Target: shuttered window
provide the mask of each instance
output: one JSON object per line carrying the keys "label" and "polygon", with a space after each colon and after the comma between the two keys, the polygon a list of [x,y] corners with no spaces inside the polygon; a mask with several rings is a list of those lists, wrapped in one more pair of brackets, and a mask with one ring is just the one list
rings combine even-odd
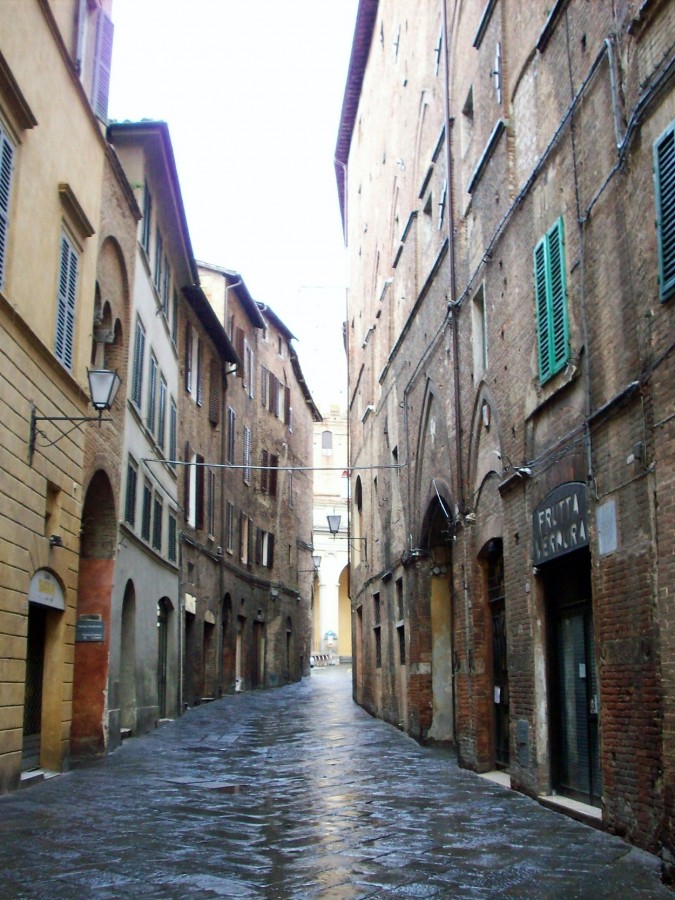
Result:
{"label": "shuttered window", "polygon": [[260,488],[262,493],[268,493],[269,481],[269,472],[268,468],[269,462],[269,454],[267,450],[263,449],[261,455],[261,473]]}
{"label": "shuttered window", "polygon": [[150,358],[147,411],[146,422],[148,430],[154,434],[155,428],[157,400],[158,372],[158,367],[157,360],[152,352]]}
{"label": "shuttered window", "polygon": [[152,542],[153,548],[160,552],[161,552],[162,543],[163,521],[163,505],[161,499],[158,495],[155,495],[153,505],[153,523]]}
{"label": "shuttered window", "polygon": [[169,457],[172,464],[177,461],[177,409],[176,404],[173,398],[171,398],[170,405],[169,438]]}
{"label": "shuttered window", "polygon": [[160,375],[160,381],[158,407],[157,432],[156,435],[158,444],[161,450],[164,450],[165,446],[166,416],[167,390],[167,383],[163,376]]}
{"label": "shuttered window", "polygon": [[657,226],[659,261],[660,298],[662,302],[675,295],[675,121],[654,145],[654,167],[656,187]]}
{"label": "shuttered window", "polygon": [[147,183],[145,183],[144,188],[143,217],[141,238],[141,242],[146,254],[150,254],[151,227],[152,215],[152,196],[149,190]]}
{"label": "shuttered window", "polygon": [[14,148],[0,125],[0,288],[4,285],[6,251],[8,238],[9,222],[9,214],[14,153]]}
{"label": "shuttered window", "polygon": [[543,384],[564,367],[569,359],[569,343],[563,221],[561,217],[539,242],[534,251],[535,300],[536,304],[540,382]]}
{"label": "shuttered window", "polygon": [[140,410],[142,401],[142,390],[145,340],[145,331],[139,318],[136,322],[134,352],[132,379],[132,400],[136,407]]}
{"label": "shuttered window", "polygon": [[208,523],[207,530],[209,535],[215,536],[216,512],[216,473],[210,468],[207,473],[207,517]]}
{"label": "shuttered window", "polygon": [[196,402],[198,406],[202,406],[203,402],[203,346],[201,341],[197,338],[195,338],[196,344]]}
{"label": "shuttered window", "polygon": [[278,455],[271,454],[269,460],[270,469],[269,476],[269,494],[275,498],[277,494],[278,474],[278,467],[279,459]]}
{"label": "shuttered window", "polygon": [[234,531],[235,509],[234,505],[228,500],[226,510],[226,550],[232,554],[234,547]]}
{"label": "shuttered window", "polygon": [[62,235],[58,293],[55,350],[55,355],[69,371],[72,371],[74,343],[75,311],[78,269],[78,257],[66,235]]}
{"label": "shuttered window", "polygon": [[235,424],[236,420],[235,411],[230,407],[228,407],[227,438],[227,463],[234,466],[235,460]]}
{"label": "shuttered window", "polygon": [[125,520],[133,529],[135,526],[136,504],[137,482],[137,465],[129,458],[127,466],[126,493],[125,494]]}
{"label": "shuttered window", "polygon": [[151,533],[152,492],[152,488],[149,481],[145,481],[143,488],[142,520],[141,525],[141,536],[144,540],[149,541]]}
{"label": "shuttered window", "polygon": [[170,561],[175,562],[177,558],[176,546],[177,530],[177,522],[175,514],[170,511],[168,515],[168,528],[167,551],[167,556]]}
{"label": "shuttered window", "polygon": [[195,510],[195,528],[201,531],[204,527],[205,517],[204,518],[205,508],[205,478],[204,457],[198,453],[196,456],[196,487]]}
{"label": "shuttered window", "polygon": [[111,69],[114,27],[112,22],[102,9],[98,13],[91,103],[96,116],[102,120],[107,122],[107,117]]}
{"label": "shuttered window", "polygon": [[244,425],[243,438],[243,479],[246,484],[250,484],[251,474],[251,429]]}
{"label": "shuttered window", "polygon": [[220,365],[217,359],[212,358],[210,362],[209,389],[209,420],[213,425],[217,425],[220,419],[221,377]]}
{"label": "shuttered window", "polygon": [[192,391],[193,373],[193,346],[192,327],[190,322],[187,322],[185,330],[185,352],[184,365],[185,389],[188,393]]}
{"label": "shuttered window", "polygon": [[163,249],[163,240],[159,228],[156,228],[155,247],[154,278],[154,283],[158,293],[158,295],[161,291],[162,269],[164,256]]}
{"label": "shuttered window", "polygon": [[261,405],[266,409],[268,405],[268,396],[269,372],[265,366],[261,366],[261,383],[260,387],[261,399]]}

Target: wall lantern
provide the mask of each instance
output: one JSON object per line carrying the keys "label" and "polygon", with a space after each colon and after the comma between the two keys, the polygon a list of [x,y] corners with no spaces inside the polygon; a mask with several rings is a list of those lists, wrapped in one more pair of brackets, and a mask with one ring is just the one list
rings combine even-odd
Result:
{"label": "wall lantern", "polygon": [[339,531],[341,519],[341,515],[327,515],[328,528],[331,534],[335,537]]}
{"label": "wall lantern", "polygon": [[321,556],[317,555],[313,555],[312,557],[312,561],[315,571],[318,571],[319,568],[321,563]]}
{"label": "wall lantern", "polygon": [[[41,416],[36,414],[36,407],[32,406],[31,412],[29,446],[29,464],[32,464],[38,431],[37,422],[53,422],[57,421],[77,423],[97,421],[100,425],[102,421],[111,421],[102,418],[103,412],[111,409],[121,383],[121,378],[116,370],[93,369],[88,371],[88,377],[91,403],[99,415],[92,417],[48,416]],[[50,446],[54,444],[69,432],[64,432],[52,442]]]}

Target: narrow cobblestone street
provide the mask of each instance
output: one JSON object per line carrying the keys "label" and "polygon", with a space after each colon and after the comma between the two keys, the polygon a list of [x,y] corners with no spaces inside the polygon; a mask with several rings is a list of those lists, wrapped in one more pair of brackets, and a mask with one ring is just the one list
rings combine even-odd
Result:
{"label": "narrow cobblestone street", "polygon": [[194,710],[145,737],[128,740],[122,749],[108,758],[0,799],[0,897],[83,898],[369,898],[373,897],[464,898],[500,897],[537,898],[644,898],[673,896],[659,881],[659,860],[617,839],[545,809],[532,800],[459,769],[450,753],[420,746],[395,729],[370,717],[351,701],[351,670],[341,668],[314,670],[310,679],[281,689],[229,696]]}

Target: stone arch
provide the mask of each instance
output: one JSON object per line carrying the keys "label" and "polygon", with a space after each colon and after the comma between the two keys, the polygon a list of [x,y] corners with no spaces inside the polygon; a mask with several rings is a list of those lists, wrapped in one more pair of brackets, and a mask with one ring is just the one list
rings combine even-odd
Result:
{"label": "stone arch", "polygon": [[348,659],[352,657],[352,623],[351,602],[349,594],[349,567],[345,566],[340,573],[338,584],[338,654],[340,658]]}
{"label": "stone arch", "polygon": [[129,276],[122,249],[114,237],[108,236],[101,245],[97,265],[97,274],[93,338],[92,360],[97,366],[124,371],[124,336],[129,333],[130,303]]}
{"label": "stone arch", "polygon": [[439,494],[445,493],[445,499],[442,503],[450,517],[454,517],[454,505],[447,487],[452,482],[452,473],[450,455],[450,441],[445,413],[444,403],[435,385],[428,379],[422,407],[417,444],[415,479],[415,496],[417,500],[417,514],[414,521],[422,524],[436,507],[435,503],[439,498]]}

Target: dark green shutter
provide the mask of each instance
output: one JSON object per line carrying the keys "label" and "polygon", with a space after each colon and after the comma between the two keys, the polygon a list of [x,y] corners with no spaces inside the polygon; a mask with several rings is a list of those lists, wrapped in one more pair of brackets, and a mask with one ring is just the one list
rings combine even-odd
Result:
{"label": "dark green shutter", "polygon": [[657,217],[657,226],[659,257],[660,298],[663,302],[675,293],[675,123],[661,136],[654,146]]}
{"label": "dark green shutter", "polygon": [[534,256],[535,300],[537,317],[538,349],[540,380],[543,384],[564,367],[569,359],[569,339],[563,221],[561,217],[535,247]]}

